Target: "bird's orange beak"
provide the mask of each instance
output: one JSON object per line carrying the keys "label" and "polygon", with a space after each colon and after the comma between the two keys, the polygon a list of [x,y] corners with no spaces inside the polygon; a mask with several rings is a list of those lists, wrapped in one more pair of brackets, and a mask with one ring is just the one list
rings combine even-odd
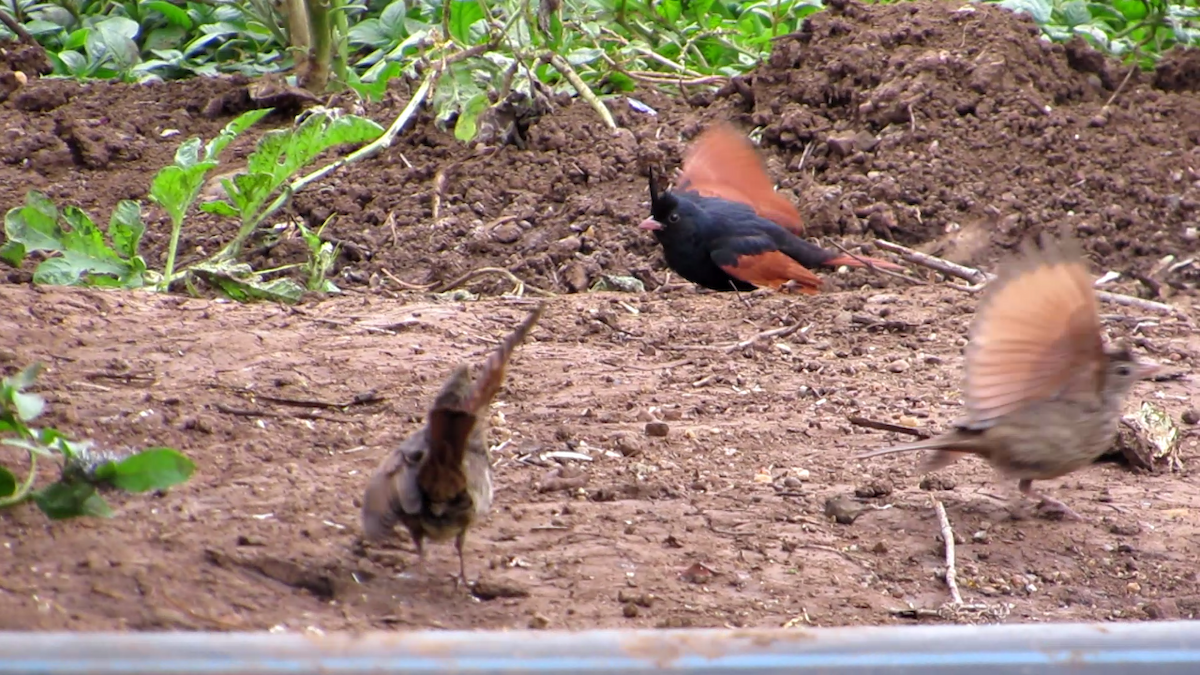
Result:
{"label": "bird's orange beak", "polygon": [[659,230],[663,229],[663,225],[653,218],[649,217],[642,221],[639,226],[642,230]]}

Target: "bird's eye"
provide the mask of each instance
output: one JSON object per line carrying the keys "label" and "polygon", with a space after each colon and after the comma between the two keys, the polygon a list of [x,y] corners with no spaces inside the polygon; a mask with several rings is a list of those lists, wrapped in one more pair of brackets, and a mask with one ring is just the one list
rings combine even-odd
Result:
{"label": "bird's eye", "polygon": [[1126,376],[1130,375],[1132,371],[1130,367],[1125,365],[1122,365],[1117,367],[1116,371],[1118,375],[1122,376]]}
{"label": "bird's eye", "polygon": [[677,223],[679,220],[679,214],[673,211],[668,217],[669,223]]}

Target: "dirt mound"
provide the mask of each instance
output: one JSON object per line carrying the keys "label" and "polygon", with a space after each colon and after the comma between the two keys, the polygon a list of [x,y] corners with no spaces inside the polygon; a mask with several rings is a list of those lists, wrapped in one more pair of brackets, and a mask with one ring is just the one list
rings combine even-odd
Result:
{"label": "dirt mound", "polygon": [[1200,159],[1200,108],[1195,97],[1153,90],[1135,74],[1109,107],[1104,105],[1127,72],[1080,41],[1058,46],[1043,40],[1031,19],[988,5],[909,4],[869,6],[847,1],[811,18],[793,39],[778,43],[769,63],[750,78],[751,87],[729,87],[730,106],[743,122],[762,125],[764,143],[777,149],[788,171],[782,184],[801,194],[813,233],[855,234],[867,227],[879,235],[914,244],[944,237],[951,256],[967,262],[986,262],[1030,232],[1065,221],[1090,238],[1088,246],[1111,269],[1141,268],[1159,256],[1190,250],[1196,245],[1186,232],[1200,209],[1200,176],[1193,171]]}
{"label": "dirt mound", "polygon": [[[806,22],[801,33],[779,41],[768,64],[717,94],[693,94],[686,102],[643,91],[636,96],[657,110],[657,115],[637,111],[624,96],[606,100],[622,129],[611,133],[585,103],[562,100],[528,127],[520,145],[465,147],[422,114],[386,154],[347,168],[295,198],[291,213],[315,227],[337,214],[325,233],[345,246],[336,273],[342,286],[397,286],[390,276],[411,284],[442,284],[479,267],[505,267],[533,286],[566,293],[590,287],[604,274],[635,274],[655,289],[666,271],[656,243],[635,225],[647,214],[647,168],[673,172],[689,140],[714,118],[731,118],[747,130],[758,128],[773,177],[801,205],[812,235],[851,240],[872,234],[927,248],[965,263],[988,264],[1031,231],[1064,222],[1086,237],[1100,267],[1145,273],[1163,255],[1193,250],[1200,197],[1200,100],[1195,92],[1155,89],[1148,76],[1135,73],[1107,107],[1127,70],[1079,42],[1056,46],[1042,39],[1030,19],[989,5],[956,6],[926,2],[880,5],[840,2]],[[204,113],[214,101],[237,97],[238,82],[226,78],[144,86],[33,81],[0,108],[5,137],[0,153],[0,203],[8,209],[32,186],[106,216],[118,198],[144,198],[153,172],[170,160],[181,138],[198,134],[209,138],[228,118],[209,119]],[[180,251],[184,265],[214,250],[230,237],[236,224],[195,213],[183,234]],[[255,266],[274,267],[304,260],[305,248],[296,241],[250,249]],[[1188,53],[1168,60],[1153,81],[1168,89],[1189,89]],[[166,245],[167,218],[153,208],[148,215],[147,258],[159,265]],[[386,101],[367,107],[367,114],[385,124],[408,102],[407,91],[395,87]],[[492,276],[468,284],[473,291],[492,293],[510,289],[511,282]],[[831,280],[830,289],[883,281],[860,272]],[[1195,286],[1195,268],[1169,278],[1167,286]],[[230,150],[230,164],[244,156],[260,128]],[[262,128],[291,123],[280,114]]]}

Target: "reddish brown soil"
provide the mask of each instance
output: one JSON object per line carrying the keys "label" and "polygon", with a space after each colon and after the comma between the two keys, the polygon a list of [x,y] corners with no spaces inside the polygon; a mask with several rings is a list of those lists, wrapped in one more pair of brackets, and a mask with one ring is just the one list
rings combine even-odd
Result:
{"label": "reddish brown soil", "polygon": [[[380,158],[349,168],[298,196],[292,213],[315,225],[337,213],[326,233],[347,245],[336,278],[348,295],[295,308],[98,291],[28,288],[28,266],[0,286],[0,361],[8,373],[38,358],[51,366],[39,387],[50,402],[49,424],[113,448],[169,444],[197,459],[193,482],[154,498],[111,496],[117,519],[52,523],[31,507],[0,514],[0,628],[338,629],[372,626],[512,627],[835,625],[907,621],[892,609],[937,609],[947,598],[932,497],[944,502],[955,531],[963,595],[983,609],[944,614],[947,621],[1165,618],[1200,611],[1194,560],[1200,495],[1189,475],[1197,450],[1196,428],[1183,425],[1182,472],[1136,473],[1110,462],[1042,486],[1091,519],[1087,524],[1033,517],[1006,501],[1015,491],[979,462],[966,460],[923,483],[911,455],[852,463],[846,456],[899,438],[849,425],[848,414],[941,427],[958,414],[962,344],[975,297],[937,285],[913,287],[864,273],[828,274],[828,292],[814,298],[755,296],[749,310],[734,297],[663,282],[662,255],[636,224],[646,213],[646,169],[673,170],[687,141],[708,121],[726,116],[747,129],[758,123],[773,174],[804,209],[812,233],[852,244],[874,233],[986,268],[1030,231],[1066,220],[1085,236],[1097,269],[1149,275],[1164,254],[1194,255],[1200,192],[1200,97],[1190,55],[1178,56],[1155,75],[1135,75],[1105,110],[1125,71],[1080,47],[1043,43],[1027,21],[991,7],[918,3],[866,8],[853,3],[817,16],[752,78],[685,103],[646,93],[657,117],[608,101],[623,130],[611,135],[584,104],[563,104],[528,128],[526,148],[464,148],[423,118]],[[401,290],[386,273],[410,283],[444,282],[482,266],[505,266],[530,285],[561,294],[515,358],[492,418],[498,488],[495,510],[468,541],[468,574],[489,581],[486,601],[453,588],[453,548],[435,545],[423,573],[403,537],[393,549],[358,546],[357,499],[381,454],[418,423],[441,379],[458,360],[477,362],[524,312],[529,300],[494,298],[459,303]],[[89,210],[102,223],[118,198],[144,199],[150,177],[188,136],[212,137],[234,112],[211,101],[236,101],[243,83],[221,79],[134,87],[33,80],[0,106],[0,208],[18,205],[29,187]],[[1200,355],[1194,324],[1104,305],[1109,330],[1190,376]],[[1194,265],[1145,283],[1118,281],[1113,290],[1145,294],[1148,286],[1195,317]],[[1139,384],[1127,406],[1154,400],[1178,420],[1198,394],[1193,379]],[[220,247],[235,226],[198,215],[185,226],[183,262]],[[560,461],[541,457],[553,449],[587,453],[562,471],[587,478],[582,488],[544,490]],[[645,294],[584,293],[603,274],[635,274],[648,283]],[[147,258],[159,265],[166,242],[165,215],[150,209]],[[271,397],[345,403],[372,389],[384,400],[340,409],[283,405]],[[259,250],[251,262],[263,267],[295,262],[303,249],[287,244]],[[728,351],[723,346],[802,319],[805,331]],[[386,124],[408,100],[399,92],[366,114]],[[830,499],[863,512],[849,525],[825,515]],[[486,276],[466,287],[494,297],[512,284]],[[252,134],[228,151],[231,167],[252,147]],[[667,437],[645,434],[650,419],[667,420]]]}

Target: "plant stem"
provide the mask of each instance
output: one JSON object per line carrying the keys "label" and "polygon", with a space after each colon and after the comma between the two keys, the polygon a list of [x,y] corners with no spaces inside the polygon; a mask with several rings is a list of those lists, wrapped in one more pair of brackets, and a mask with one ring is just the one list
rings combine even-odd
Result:
{"label": "plant stem", "polygon": [[167,256],[164,268],[163,278],[159,285],[159,292],[167,292],[173,278],[179,240],[182,228],[182,219],[176,221],[173,217],[171,234],[168,246]]}
{"label": "plant stem", "polygon": [[331,17],[331,0],[307,0],[312,38],[312,58],[307,78],[301,85],[316,94],[324,93],[331,70],[334,43],[333,24]]}
{"label": "plant stem", "polygon": [[307,4],[306,0],[287,0],[285,5],[290,45],[286,45],[293,54],[295,69],[298,81],[302,82],[306,81],[311,65],[311,54],[312,36]]}
{"label": "plant stem", "polygon": [[33,452],[29,453],[30,461],[30,466],[27,478],[16,492],[8,497],[0,498],[0,509],[11,507],[26,501],[31,493],[33,484],[36,477],[37,461],[37,455]]}

